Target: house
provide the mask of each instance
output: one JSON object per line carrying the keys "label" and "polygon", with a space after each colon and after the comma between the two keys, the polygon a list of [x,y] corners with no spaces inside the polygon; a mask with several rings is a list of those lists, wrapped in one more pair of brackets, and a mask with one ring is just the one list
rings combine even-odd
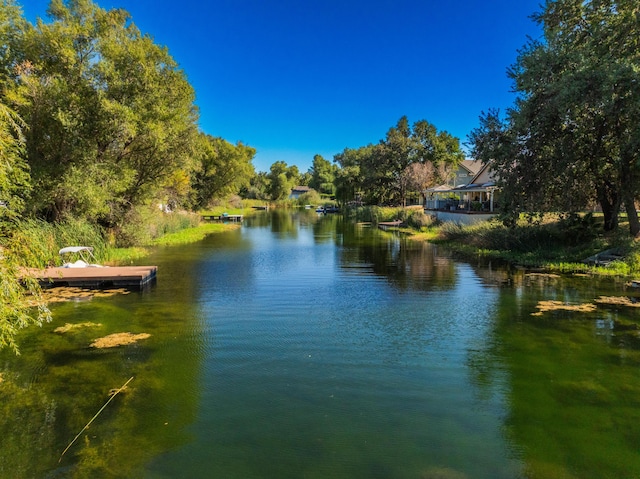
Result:
{"label": "house", "polygon": [[[471,179],[479,172],[482,167],[482,163],[480,160],[466,159],[459,164],[457,169],[449,178],[446,184],[436,187],[445,190],[449,190],[457,186],[462,186],[468,184]],[[421,204],[426,206],[428,198],[423,191],[416,200],[411,196],[408,197],[409,203],[407,204]]]}
{"label": "house", "polygon": [[459,186],[467,184],[480,170],[483,166],[481,160],[465,159],[459,165],[452,182],[450,186]]}
{"label": "house", "polygon": [[470,224],[489,219],[495,216],[495,200],[498,192],[492,171],[486,163],[479,169],[467,183],[455,186],[442,185],[425,190],[425,211],[432,214],[442,221],[452,221],[464,224]]}
{"label": "house", "polygon": [[293,187],[289,196],[290,199],[297,199],[304,194],[309,192],[313,189],[308,186],[300,185],[302,186],[297,186]]}

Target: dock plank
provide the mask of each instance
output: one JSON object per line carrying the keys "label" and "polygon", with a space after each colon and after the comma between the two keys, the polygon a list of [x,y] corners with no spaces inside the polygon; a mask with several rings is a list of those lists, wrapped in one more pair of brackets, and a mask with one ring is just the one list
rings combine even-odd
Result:
{"label": "dock plank", "polygon": [[134,287],[141,288],[150,283],[156,278],[157,266],[126,266],[124,267],[101,267],[73,268],[55,267],[42,270],[33,269],[26,271],[29,275],[37,279],[44,286],[58,286],[63,285],[98,288],[107,287]]}

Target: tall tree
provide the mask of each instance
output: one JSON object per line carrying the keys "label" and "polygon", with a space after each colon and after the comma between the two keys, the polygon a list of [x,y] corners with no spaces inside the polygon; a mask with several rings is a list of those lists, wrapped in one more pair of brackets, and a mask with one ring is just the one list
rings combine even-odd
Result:
{"label": "tall tree", "polygon": [[231,194],[237,193],[243,188],[247,188],[255,172],[252,162],[256,150],[239,142],[234,145],[221,138],[217,138],[201,133],[201,145],[197,156],[199,164],[194,174],[192,186],[195,207],[200,208],[206,206],[213,198],[223,198]]}
{"label": "tall tree", "polygon": [[287,198],[291,191],[298,181],[299,173],[297,166],[293,165],[290,168],[285,161],[276,161],[271,165],[269,173],[266,175],[269,183],[267,190],[270,199],[275,201]]}
{"label": "tall tree", "polygon": [[311,172],[311,179],[309,186],[313,188],[320,193],[331,195],[335,193],[335,187],[334,182],[335,178],[336,166],[324,158],[320,155],[314,155],[313,162],[310,172]]}
{"label": "tall tree", "polygon": [[513,211],[576,211],[595,199],[601,205],[605,218],[605,229],[617,228],[619,207],[623,204],[628,214],[631,235],[640,234],[640,226],[635,207],[639,192],[640,166],[640,131],[637,120],[640,116],[640,30],[638,3],[630,0],[557,0],[546,2],[542,11],[533,17],[543,27],[544,39],[540,41],[532,40],[520,51],[517,61],[509,71],[518,97],[501,128],[500,141],[510,143],[510,159],[489,158],[486,153],[497,147],[488,146],[491,128],[485,128],[494,120],[486,116],[481,127],[471,136],[475,151],[493,164],[503,184],[511,185]]}
{"label": "tall tree", "polygon": [[[371,145],[355,150],[347,150],[342,154],[336,156],[336,160],[343,168],[357,164],[357,169],[349,168],[350,173],[343,171],[338,173],[337,178],[341,186],[352,184],[348,187],[353,191],[358,190],[363,193],[362,199],[368,203],[377,204],[402,202],[406,193],[407,182],[404,175],[410,165],[417,163],[425,164],[429,162],[443,182],[449,171],[455,168],[464,158],[458,139],[452,136],[446,131],[438,132],[436,127],[422,119],[410,126],[407,117],[402,117],[395,126],[389,129],[384,140],[375,145]],[[349,174],[357,175],[350,180]]]}
{"label": "tall tree", "polygon": [[124,10],[105,11],[88,0],[52,0],[48,12],[53,21],[47,25],[41,21],[25,34],[23,62],[20,71],[20,83],[14,95],[16,106],[30,128],[27,134],[27,153],[35,186],[33,208],[54,220],[72,212],[110,226],[119,223],[129,209],[149,200],[181,171],[189,171],[197,131],[193,89],[166,49],[153,43],[151,38],[141,34]]}
{"label": "tall tree", "polygon": [[30,187],[28,169],[22,157],[24,153],[24,138],[22,132],[22,121],[16,114],[0,102],[0,349],[7,346],[18,352],[15,336],[18,330],[31,324],[39,324],[52,318],[41,295],[40,287],[35,279],[26,277],[19,271],[20,255],[28,252],[29,245],[17,244],[11,240],[13,231],[18,227],[24,196]]}

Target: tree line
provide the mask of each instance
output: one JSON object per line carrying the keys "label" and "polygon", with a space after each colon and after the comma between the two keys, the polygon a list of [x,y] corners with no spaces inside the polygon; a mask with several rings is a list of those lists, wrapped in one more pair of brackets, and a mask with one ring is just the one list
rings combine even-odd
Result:
{"label": "tree line", "polygon": [[315,155],[310,170],[302,174],[295,165],[290,166],[281,160],[272,164],[269,172],[260,173],[252,179],[250,187],[242,192],[245,196],[280,201],[288,196],[293,186],[308,185],[322,195],[329,196],[344,204],[354,201],[369,204],[403,204],[409,192],[419,192],[429,187],[449,182],[455,174],[455,170],[465,156],[458,139],[445,131],[438,131],[434,125],[423,119],[411,124],[407,117],[403,115],[378,143],[354,148],[346,148],[340,153],[334,156],[333,163],[319,155]]}

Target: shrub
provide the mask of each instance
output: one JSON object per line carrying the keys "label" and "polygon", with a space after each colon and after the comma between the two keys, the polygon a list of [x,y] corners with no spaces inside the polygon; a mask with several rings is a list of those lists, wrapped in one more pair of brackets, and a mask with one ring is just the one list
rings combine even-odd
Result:
{"label": "shrub", "polygon": [[298,205],[306,205],[308,204],[313,205],[317,205],[321,204],[323,200],[318,192],[314,190],[311,190],[299,196],[298,201]]}

